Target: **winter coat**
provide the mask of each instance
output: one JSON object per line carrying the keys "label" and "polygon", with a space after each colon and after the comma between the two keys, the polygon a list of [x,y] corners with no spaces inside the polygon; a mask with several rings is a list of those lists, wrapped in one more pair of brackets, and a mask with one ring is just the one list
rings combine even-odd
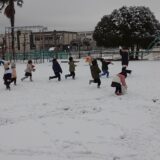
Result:
{"label": "winter coat", "polygon": [[111,62],[102,61],[102,71],[108,71],[108,66]]}
{"label": "winter coat", "polygon": [[12,68],[12,78],[17,78],[16,68]]}
{"label": "winter coat", "polygon": [[31,73],[34,69],[33,65],[31,63],[29,64],[28,62],[27,67],[25,70],[26,73]]}
{"label": "winter coat", "polygon": [[112,82],[115,82],[121,84],[122,86],[126,86],[125,77],[124,75],[119,73],[120,74],[118,74],[113,78]]}
{"label": "winter coat", "polygon": [[124,64],[124,66],[128,66],[129,60],[129,55],[128,50],[120,50],[120,54],[122,59],[121,58],[122,63],[122,67]]}
{"label": "winter coat", "polygon": [[74,72],[75,70],[76,64],[75,66],[74,61],[70,61],[68,62],[69,66],[69,70],[70,72]]}
{"label": "winter coat", "polygon": [[100,75],[99,74],[101,71],[98,66],[99,65],[92,65],[90,66],[92,78],[95,79],[99,79]]}
{"label": "winter coat", "polygon": [[3,79],[5,80],[3,81],[11,80],[12,74],[12,72],[10,68],[6,68],[4,74]]}
{"label": "winter coat", "polygon": [[60,65],[57,61],[53,61],[52,68],[55,74],[56,73],[62,73],[62,69]]}

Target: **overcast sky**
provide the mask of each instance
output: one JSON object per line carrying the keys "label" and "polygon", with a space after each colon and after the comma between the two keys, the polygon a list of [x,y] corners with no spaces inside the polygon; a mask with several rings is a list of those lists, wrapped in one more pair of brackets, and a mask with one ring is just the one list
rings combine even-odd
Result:
{"label": "overcast sky", "polygon": [[[48,27],[49,30],[54,30],[54,29],[58,30],[79,31],[88,31],[93,30],[97,23],[103,16],[111,13],[114,9],[118,9],[123,6],[144,6],[149,7],[159,21],[160,21],[160,9],[159,0],[24,0],[24,3],[22,8],[16,7],[15,24],[15,26],[25,26],[42,25]],[[0,13],[0,31],[4,30],[5,26],[10,26],[9,20],[5,17],[3,13]]]}

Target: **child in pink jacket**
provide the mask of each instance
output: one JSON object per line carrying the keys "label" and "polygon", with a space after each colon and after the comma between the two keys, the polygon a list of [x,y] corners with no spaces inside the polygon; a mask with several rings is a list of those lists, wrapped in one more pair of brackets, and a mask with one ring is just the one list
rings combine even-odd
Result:
{"label": "child in pink jacket", "polygon": [[115,90],[115,94],[118,95],[122,95],[123,93],[122,92],[122,88],[123,86],[126,90],[127,88],[127,84],[126,86],[125,78],[127,77],[127,73],[124,71],[122,71],[122,72],[116,75],[113,79],[111,85],[111,87],[115,87],[116,89]]}

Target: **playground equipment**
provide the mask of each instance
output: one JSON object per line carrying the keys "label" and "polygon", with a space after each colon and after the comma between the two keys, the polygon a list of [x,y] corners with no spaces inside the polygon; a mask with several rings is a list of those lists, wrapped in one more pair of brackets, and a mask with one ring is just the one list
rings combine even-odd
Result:
{"label": "playground equipment", "polygon": [[159,60],[160,58],[160,36],[157,36],[149,45],[146,50],[144,54],[144,57],[151,60]]}

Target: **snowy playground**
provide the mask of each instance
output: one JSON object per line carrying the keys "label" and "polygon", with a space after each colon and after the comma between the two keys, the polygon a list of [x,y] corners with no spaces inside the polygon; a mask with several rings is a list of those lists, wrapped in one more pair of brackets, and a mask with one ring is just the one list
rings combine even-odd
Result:
{"label": "snowy playground", "polygon": [[[101,77],[102,84],[99,90],[95,84],[88,85],[91,78],[89,65],[82,60],[77,63],[75,81],[70,78],[66,79],[63,76],[68,73],[68,64],[60,62],[63,72],[61,81],[54,79],[49,81],[49,76],[53,74],[51,61],[39,64],[35,64],[36,70],[33,74],[33,83],[26,79],[22,82],[20,80],[24,75],[26,64],[21,62],[16,64],[18,77],[17,86],[11,85],[11,91],[6,90],[2,79],[4,70],[2,65],[0,68],[0,129],[0,160],[159,160],[160,158],[160,70],[160,61],[131,61],[128,68],[133,70],[132,74],[128,76],[126,80],[128,87],[127,93],[121,96],[117,96],[113,93],[115,89],[110,86],[113,76],[121,71],[121,61],[115,61],[113,65],[109,65],[110,78]],[[101,62],[99,66],[101,69]]]}

